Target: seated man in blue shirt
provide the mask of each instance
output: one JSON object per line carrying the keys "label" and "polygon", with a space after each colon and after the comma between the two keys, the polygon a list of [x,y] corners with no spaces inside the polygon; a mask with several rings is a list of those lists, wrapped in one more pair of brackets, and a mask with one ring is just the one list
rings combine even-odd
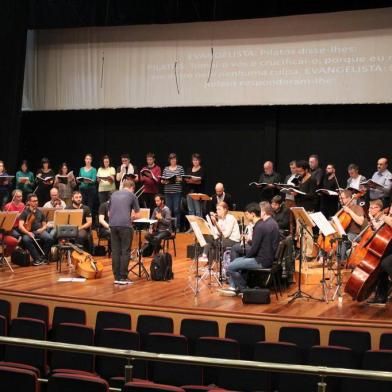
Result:
{"label": "seated man in blue shirt", "polygon": [[248,208],[249,215],[254,224],[251,247],[247,251],[245,257],[241,257],[237,258],[230,263],[226,272],[229,279],[229,287],[226,289],[219,290],[221,295],[234,296],[243,291],[246,286],[246,281],[242,274],[242,272],[250,268],[261,266],[265,268],[271,267],[275,257],[279,242],[279,229],[278,225],[274,219],[272,219],[273,211],[271,205],[267,202],[261,202],[260,205],[255,204],[253,208]]}

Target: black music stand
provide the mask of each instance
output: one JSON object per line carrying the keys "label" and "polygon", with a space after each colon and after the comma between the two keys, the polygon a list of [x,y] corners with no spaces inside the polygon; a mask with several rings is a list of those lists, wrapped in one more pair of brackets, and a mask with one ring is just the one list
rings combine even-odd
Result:
{"label": "black music stand", "polygon": [[12,230],[18,215],[18,212],[0,212],[0,232],[1,236],[0,245],[1,250],[0,265],[3,270],[6,265],[10,270],[12,272],[14,272],[13,268],[5,257],[5,242],[4,244],[6,232],[10,232]]}
{"label": "black music stand", "polygon": [[[143,262],[142,251],[142,239],[141,235],[143,230],[148,230],[151,224],[155,223],[157,220],[143,219],[139,219],[132,221],[138,234],[138,243],[137,256],[137,260],[128,270],[128,274],[132,273],[141,279],[144,275],[148,281],[150,279],[150,275],[145,267]],[[133,270],[137,268],[137,273]]]}

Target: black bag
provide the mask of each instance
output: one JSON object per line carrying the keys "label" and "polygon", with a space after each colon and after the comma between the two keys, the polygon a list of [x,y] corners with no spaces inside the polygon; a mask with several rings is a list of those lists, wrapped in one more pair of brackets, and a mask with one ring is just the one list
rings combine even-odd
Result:
{"label": "black bag", "polygon": [[270,299],[270,290],[266,288],[253,288],[249,289],[244,289],[242,293],[243,293],[243,295],[242,300],[243,304],[268,304],[271,302]]}
{"label": "black bag", "polygon": [[[195,257],[195,245],[193,244],[187,246],[187,258],[192,259],[196,258]],[[203,250],[203,248],[198,244],[196,244],[196,257],[200,256],[202,254]]]}
{"label": "black bag", "polygon": [[156,255],[151,263],[150,272],[151,280],[157,281],[170,280],[174,278],[174,275],[172,271],[172,256],[168,253],[163,253]]}
{"label": "black bag", "polygon": [[106,250],[105,246],[99,245],[95,245],[93,249],[93,255],[96,256],[105,256],[106,254]]}
{"label": "black bag", "polygon": [[27,250],[23,249],[20,247],[16,247],[14,251],[11,255],[11,262],[16,265],[23,267],[30,266],[30,256]]}

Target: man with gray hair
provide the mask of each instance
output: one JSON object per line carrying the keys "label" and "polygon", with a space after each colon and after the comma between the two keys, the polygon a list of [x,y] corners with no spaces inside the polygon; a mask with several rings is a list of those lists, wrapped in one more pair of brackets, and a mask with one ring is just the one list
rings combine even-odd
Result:
{"label": "man with gray hair", "polygon": [[229,278],[229,288],[219,290],[219,294],[227,296],[234,296],[243,291],[246,286],[246,281],[243,276],[242,272],[252,268],[261,266],[265,268],[271,267],[275,257],[279,242],[279,229],[278,225],[274,219],[272,219],[273,210],[271,206],[268,202],[262,202],[251,211],[248,211],[254,226],[252,238],[252,244],[246,253],[245,257],[241,257],[237,258],[230,263],[227,270],[227,274]]}

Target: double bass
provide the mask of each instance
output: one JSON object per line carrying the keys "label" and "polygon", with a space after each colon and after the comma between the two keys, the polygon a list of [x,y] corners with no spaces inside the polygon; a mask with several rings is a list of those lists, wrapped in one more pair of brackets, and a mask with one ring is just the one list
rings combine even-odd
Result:
{"label": "double bass", "polygon": [[346,285],[345,290],[354,300],[363,301],[367,299],[373,291],[379,276],[381,265],[381,260],[392,242],[392,227],[385,223],[383,223],[378,230],[374,232],[365,245],[367,251],[365,255],[358,265],[353,271]]}

